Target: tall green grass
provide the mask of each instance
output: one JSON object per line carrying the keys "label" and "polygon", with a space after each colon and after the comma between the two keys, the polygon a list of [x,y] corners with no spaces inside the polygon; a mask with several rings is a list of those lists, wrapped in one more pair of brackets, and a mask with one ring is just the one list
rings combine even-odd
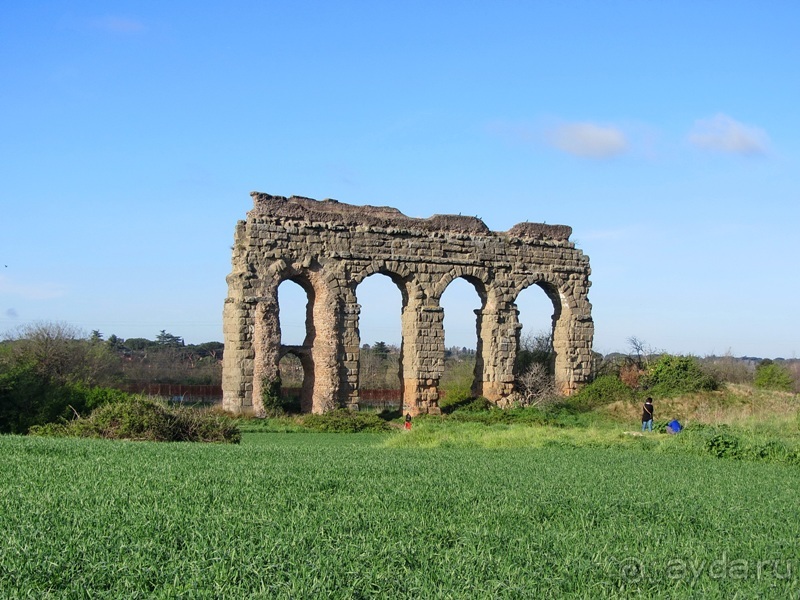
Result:
{"label": "tall green grass", "polygon": [[247,433],[239,446],[111,442],[103,440],[0,437],[0,591],[8,598],[368,598],[461,598],[796,597],[799,591],[800,471],[795,467],[621,448],[575,448],[562,445],[486,449],[481,447],[389,447],[387,439],[402,439],[407,434],[305,435]]}
{"label": "tall green grass", "polygon": [[774,429],[759,430],[722,424],[716,425],[695,424],[686,428],[679,435],[666,435],[664,422],[659,422],[660,433],[642,433],[636,428],[625,428],[619,423],[607,419],[579,420],[572,426],[541,425],[534,422],[504,422],[458,421],[428,418],[419,420],[413,430],[387,439],[385,443],[388,447],[405,448],[482,448],[486,449],[563,447],[568,448],[611,448],[682,454],[704,455],[719,458],[780,463],[800,466],[800,441],[791,435],[784,437],[777,435]]}
{"label": "tall green grass", "polygon": [[606,425],[574,427],[558,427],[524,423],[505,423],[487,424],[480,422],[463,422],[426,419],[418,422],[411,431],[387,439],[386,445],[390,447],[403,448],[483,448],[487,449],[508,448],[541,448],[550,446],[606,448],[621,447],[648,447],[654,444],[654,439],[631,435],[619,427],[610,427]]}

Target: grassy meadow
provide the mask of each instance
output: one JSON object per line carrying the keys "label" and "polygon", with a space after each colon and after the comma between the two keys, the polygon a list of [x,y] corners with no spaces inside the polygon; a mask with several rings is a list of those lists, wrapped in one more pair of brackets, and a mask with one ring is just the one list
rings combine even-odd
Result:
{"label": "grassy meadow", "polygon": [[[800,469],[791,463],[721,458],[675,446],[678,436],[633,436],[608,414],[598,415],[593,426],[551,427],[418,420],[411,433],[351,434],[246,432],[240,445],[137,442],[0,435],[0,595],[4,598],[558,598],[699,597],[708,598],[784,598],[800,596]],[[602,409],[609,413],[629,410],[622,406]],[[797,434],[788,426],[785,445]],[[780,417],[771,427],[785,427]]]}

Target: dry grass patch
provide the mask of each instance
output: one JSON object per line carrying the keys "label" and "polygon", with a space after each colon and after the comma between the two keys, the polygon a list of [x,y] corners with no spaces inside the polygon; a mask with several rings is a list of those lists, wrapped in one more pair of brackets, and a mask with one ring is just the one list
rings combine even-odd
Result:
{"label": "dry grass patch", "polygon": [[[708,425],[718,425],[722,424],[766,433],[773,432],[782,435],[800,436],[800,395],[775,391],[759,390],[747,385],[737,384],[729,384],[720,391],[687,394],[673,398],[654,400],[656,421],[665,421],[676,419],[685,425],[699,424]],[[637,423],[641,417],[641,403],[617,401],[597,409],[597,413],[619,421]]]}

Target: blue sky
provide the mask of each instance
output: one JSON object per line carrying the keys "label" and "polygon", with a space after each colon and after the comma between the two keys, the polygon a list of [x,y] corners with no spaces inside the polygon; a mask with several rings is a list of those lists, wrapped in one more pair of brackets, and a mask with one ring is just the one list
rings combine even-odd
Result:
{"label": "blue sky", "polygon": [[[587,2],[28,2],[5,6],[0,33],[0,332],[45,319],[123,337],[154,337],[162,328],[195,343],[222,339],[221,317],[235,224],[251,208],[250,190],[396,207],[411,217],[453,212],[479,216],[495,231],[525,220],[571,225],[575,242],[590,258],[596,351],[625,351],[632,335],[656,349],[679,353],[796,358],[800,348],[797,228],[800,221],[800,2]],[[399,293],[370,279],[359,297],[363,307],[362,341],[399,341]],[[447,290],[444,301],[448,345],[474,346],[475,292],[466,284]],[[524,331],[539,332],[549,320],[550,307],[533,289],[520,301]],[[287,338],[302,322],[287,310],[283,317]]]}

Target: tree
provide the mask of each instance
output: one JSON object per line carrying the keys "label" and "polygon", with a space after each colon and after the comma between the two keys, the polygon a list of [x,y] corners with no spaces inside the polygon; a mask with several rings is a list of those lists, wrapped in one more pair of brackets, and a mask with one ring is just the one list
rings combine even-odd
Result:
{"label": "tree", "polygon": [[400,386],[399,363],[399,352],[392,352],[393,348],[384,342],[380,341],[374,344],[371,349],[361,349],[359,363],[359,384],[362,389],[396,389]]}
{"label": "tree", "polygon": [[648,368],[652,358],[660,353],[655,350],[644,341],[634,336],[632,336],[627,339],[630,347],[630,352],[629,356],[639,370],[643,370]]}
{"label": "tree", "polygon": [[190,349],[196,352],[202,357],[209,357],[214,360],[221,360],[224,349],[224,344],[221,342],[212,341],[190,346]]}
{"label": "tree", "polygon": [[95,384],[105,382],[116,367],[116,359],[103,344],[92,343],[77,328],[62,322],[46,322],[42,321],[23,327],[10,335],[13,360],[14,364],[28,364],[33,366],[41,378],[62,384],[68,381]]}
{"label": "tree", "polygon": [[169,333],[162,329],[156,337],[156,343],[161,346],[168,347],[182,347],[185,345],[182,337],[173,335]]}
{"label": "tree", "polygon": [[790,392],[793,390],[795,383],[790,373],[780,365],[768,359],[766,359],[757,366],[754,381],[754,386],[758,388]]}
{"label": "tree", "polygon": [[68,324],[55,322],[40,322],[18,329],[4,344],[3,360],[0,366],[0,432],[25,433],[30,426],[70,418],[76,413],[90,408],[99,398],[93,386],[108,384],[116,374],[119,366],[118,359],[105,344],[93,341]]}
{"label": "tree", "polygon": [[552,332],[543,330],[536,334],[529,333],[520,338],[519,349],[515,363],[515,372],[521,375],[527,373],[533,364],[539,364],[545,367],[546,372],[551,372],[553,368],[554,353]]}
{"label": "tree", "polygon": [[756,365],[754,361],[744,358],[738,359],[733,356],[729,349],[724,356],[707,356],[702,361],[704,369],[713,374],[719,381],[738,384],[752,382]]}
{"label": "tree", "polygon": [[140,351],[145,350],[152,347],[156,347],[157,343],[151,340],[144,338],[129,338],[124,341],[124,346],[133,351]]}
{"label": "tree", "polygon": [[386,343],[382,341],[378,341],[373,345],[372,349],[372,353],[377,357],[382,360],[386,359],[388,357],[389,349]]}
{"label": "tree", "polygon": [[691,356],[677,356],[664,353],[657,361],[651,364],[643,380],[643,386],[654,395],[658,395],[666,397],[701,391],[712,391],[718,388],[718,383],[713,376],[703,371],[697,359]]}
{"label": "tree", "polygon": [[104,342],[111,351],[121,351],[125,349],[124,341],[120,338],[113,334]]}
{"label": "tree", "polygon": [[556,397],[554,377],[550,375],[545,365],[537,362],[533,362],[524,373],[517,378],[517,385],[521,399],[520,404],[523,406],[537,406]]}

